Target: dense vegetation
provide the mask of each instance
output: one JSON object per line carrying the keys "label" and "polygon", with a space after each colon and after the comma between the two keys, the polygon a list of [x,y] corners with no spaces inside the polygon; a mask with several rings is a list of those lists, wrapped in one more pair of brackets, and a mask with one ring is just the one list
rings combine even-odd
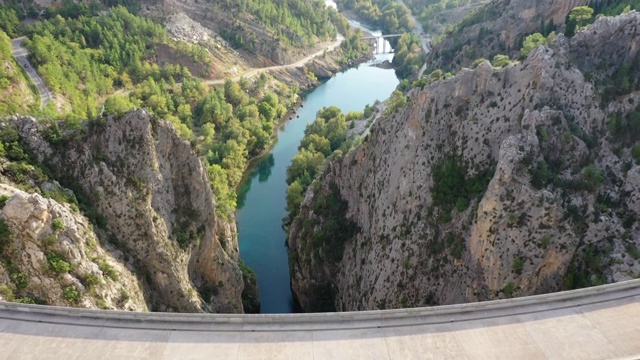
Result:
{"label": "dense vegetation", "polygon": [[[97,118],[103,114],[120,116],[137,107],[143,107],[159,117],[171,121],[183,137],[191,141],[206,161],[211,182],[221,214],[230,214],[236,209],[236,189],[248,160],[262,153],[271,143],[271,136],[275,126],[295,100],[298,86],[288,87],[263,74],[254,81],[227,82],[223,88],[211,90],[191,74],[188,68],[178,65],[158,66],[155,52],[160,45],[171,48],[178,55],[206,65],[208,58],[203,48],[175,42],[169,39],[163,27],[153,21],[136,16],[120,5],[99,16],[93,7],[65,2],[56,15],[47,15],[50,19],[35,23],[24,30],[29,38],[26,43],[31,52],[32,60],[47,84],[53,92],[62,96],[66,103],[49,105],[44,114],[59,119],[61,114],[66,120],[63,128],[76,129],[80,135],[84,130],[80,120]],[[317,34],[321,37],[334,37],[336,29],[348,35],[343,47],[345,63],[360,57],[368,48],[361,40],[361,31],[350,32],[345,18],[331,10],[327,10],[322,2],[283,1],[265,4],[252,1],[245,1],[236,4],[257,16],[266,26],[280,29],[285,37],[301,41],[300,35],[311,42]],[[118,90],[127,91],[124,95],[109,96]],[[288,27],[275,26],[282,20]]]}
{"label": "dense vegetation", "polygon": [[287,170],[287,182],[289,186],[286,194],[288,218],[284,220],[286,224],[294,219],[297,215],[306,190],[313,181],[316,175],[323,167],[328,156],[340,156],[349,150],[351,142],[347,140],[348,122],[362,118],[362,112],[352,112],[345,115],[336,106],[320,109],[315,121],[307,125],[304,136],[299,147],[300,151],[293,159]]}
{"label": "dense vegetation", "polygon": [[411,13],[407,7],[393,0],[347,0],[339,2],[339,5],[353,12],[369,25],[379,28],[385,33],[393,34],[397,33],[410,32],[413,28],[413,22],[411,18]]}
{"label": "dense vegetation", "polygon": [[342,43],[341,46],[344,54],[342,58],[338,60],[340,63],[344,64],[357,60],[370,53],[370,49],[368,45],[362,40],[363,34],[362,30],[356,29],[355,31],[351,31],[347,34],[349,34]]}
{"label": "dense vegetation", "polygon": [[[77,20],[56,15],[53,19],[35,23],[25,30],[29,38],[25,43],[31,53],[31,59],[48,86],[54,93],[62,95],[68,103],[64,112],[72,114],[79,119],[93,118],[99,114],[102,98],[120,88],[128,88],[147,79],[172,81],[192,77],[187,69],[179,65],[167,65],[159,67],[154,63],[155,50],[159,44],[164,43],[174,48],[176,52],[197,62],[207,62],[204,50],[196,46],[180,45],[167,39],[166,32],[163,27],[150,20],[133,15],[123,7],[114,7],[104,16],[80,16]],[[52,103],[45,113],[54,117],[57,111]]]}
{"label": "dense vegetation", "polygon": [[7,35],[12,38],[17,36],[19,28],[20,23],[15,10],[9,7],[0,5],[0,31],[3,31]]}
{"label": "dense vegetation", "polygon": [[[323,1],[283,0],[271,1],[249,0],[242,0],[234,2],[228,0],[214,5],[214,12],[249,14],[253,16],[270,31],[274,33],[277,40],[288,46],[300,47],[313,46],[317,39],[326,40],[335,38],[337,31],[344,31],[348,28],[344,25],[346,20],[333,9],[326,6]],[[251,32],[248,26],[240,22],[235,22],[231,28],[221,29],[221,35],[235,47],[254,50],[258,44],[258,34]]]}
{"label": "dense vegetation", "polygon": [[407,78],[418,71],[425,61],[425,55],[422,51],[420,37],[412,33],[404,33],[398,41],[395,50],[395,55],[393,59],[393,63],[396,67],[397,75],[401,78]]}

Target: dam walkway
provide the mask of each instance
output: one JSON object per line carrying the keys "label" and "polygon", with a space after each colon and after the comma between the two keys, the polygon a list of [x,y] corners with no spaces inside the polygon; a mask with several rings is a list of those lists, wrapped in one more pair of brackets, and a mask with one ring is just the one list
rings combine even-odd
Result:
{"label": "dam walkway", "polygon": [[512,299],[439,307],[343,313],[250,315],[142,313],[91,310],[8,303],[0,303],[0,359],[316,359],[610,359],[640,359],[640,279],[592,288]]}

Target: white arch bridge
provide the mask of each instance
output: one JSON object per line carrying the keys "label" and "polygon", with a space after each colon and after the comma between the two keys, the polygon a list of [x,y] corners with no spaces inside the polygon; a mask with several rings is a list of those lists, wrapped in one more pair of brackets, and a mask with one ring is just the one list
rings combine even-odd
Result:
{"label": "white arch bridge", "polygon": [[0,359],[317,359],[605,359],[640,359],[640,279],[625,282],[566,292],[487,302],[424,308],[342,313],[251,315],[140,313],[92,310],[6,303],[0,303]]}

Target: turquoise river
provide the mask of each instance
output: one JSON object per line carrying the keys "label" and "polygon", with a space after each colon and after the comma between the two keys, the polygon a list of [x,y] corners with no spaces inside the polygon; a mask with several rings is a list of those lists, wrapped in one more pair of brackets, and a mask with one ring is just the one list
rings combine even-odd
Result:
{"label": "turquoise river", "polygon": [[[292,158],[297,152],[307,124],[313,121],[318,110],[333,105],[337,106],[344,112],[356,110],[363,110],[366,104],[372,104],[377,100],[386,100],[399,82],[393,70],[379,68],[367,63],[337,74],[317,88],[307,94],[293,119],[280,129],[277,142],[271,152],[253,167],[250,175],[246,176],[239,192],[237,219],[241,257],[247,265],[255,271],[257,275],[262,313],[293,313],[293,299],[291,294],[287,250],[285,245],[286,235],[281,226],[285,214],[286,170]],[[379,62],[384,55],[379,55],[375,61]]]}

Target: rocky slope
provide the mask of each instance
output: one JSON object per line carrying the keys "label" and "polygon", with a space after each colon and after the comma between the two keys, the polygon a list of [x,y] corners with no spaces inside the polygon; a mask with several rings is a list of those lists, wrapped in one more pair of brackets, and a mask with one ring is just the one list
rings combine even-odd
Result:
{"label": "rocky slope", "polygon": [[[105,251],[88,220],[67,204],[61,204],[51,199],[44,198],[38,194],[30,194],[5,184],[0,184],[0,191],[4,204],[0,214],[0,225],[2,236],[0,243],[2,258],[0,265],[0,299],[5,301],[42,302],[50,305],[143,311],[147,309],[139,282],[136,278],[122,263],[123,254],[111,248]],[[47,184],[51,188],[57,185]]]}
{"label": "rocky slope", "polygon": [[[486,62],[453,78],[409,91],[407,104],[377,122],[363,143],[340,159],[329,161],[322,175],[310,186],[298,216],[292,224],[288,240],[293,290],[304,311],[343,310],[365,310],[466,302],[543,293],[633,278],[640,275],[640,135],[640,60],[637,43],[640,36],[640,14],[633,12],[614,18],[603,18],[571,39],[560,36],[548,47],[540,47],[523,62],[499,70]],[[607,84],[607,79],[618,78],[624,69],[623,87]]]}
{"label": "rocky slope", "polygon": [[210,2],[165,0],[143,0],[142,5],[142,13],[154,16],[165,17],[177,14],[183,14],[194,20],[218,34],[224,31],[233,31],[238,33],[242,38],[254,40],[255,47],[251,53],[241,50],[242,57],[253,67],[262,67],[274,65],[282,65],[294,62],[308,53],[312,53],[322,48],[320,44],[314,49],[302,49],[291,46],[287,46],[278,40],[278,36],[274,31],[270,30],[256,18],[250,14],[247,9],[241,10],[236,2],[214,1]]}
{"label": "rocky slope", "polygon": [[201,311],[226,312],[243,312],[241,294],[245,285],[239,265],[237,238],[234,219],[223,219],[215,212],[215,203],[206,172],[190,144],[179,137],[171,125],[140,110],[128,114],[120,119],[111,118],[90,123],[90,128],[82,130],[67,130],[44,124],[28,117],[17,117],[10,120],[18,128],[25,148],[50,170],[53,177],[74,191],[84,204],[91,204],[85,211],[97,225],[101,243],[107,243],[123,252],[123,260],[139,278],[149,310],[190,312]]}
{"label": "rocky slope", "polygon": [[434,46],[428,60],[432,67],[450,70],[469,65],[478,58],[485,58],[490,59],[497,54],[506,54],[514,57],[520,49],[522,40],[525,36],[538,32],[543,32],[545,26],[562,27],[567,15],[574,7],[593,3],[589,0],[495,0],[490,3],[478,9],[476,13],[459,24],[454,31],[441,42]]}

